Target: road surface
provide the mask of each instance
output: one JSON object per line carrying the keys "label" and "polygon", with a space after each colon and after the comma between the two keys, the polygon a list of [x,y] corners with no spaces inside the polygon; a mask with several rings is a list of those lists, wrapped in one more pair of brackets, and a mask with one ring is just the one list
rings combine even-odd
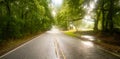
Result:
{"label": "road surface", "polygon": [[120,58],[106,52],[100,49],[94,44],[92,42],[86,41],[82,41],[82,40],[70,37],[60,32],[55,30],[50,30],[52,31],[49,31],[41,35],[26,43],[11,51],[0,57],[0,59],[120,59]]}

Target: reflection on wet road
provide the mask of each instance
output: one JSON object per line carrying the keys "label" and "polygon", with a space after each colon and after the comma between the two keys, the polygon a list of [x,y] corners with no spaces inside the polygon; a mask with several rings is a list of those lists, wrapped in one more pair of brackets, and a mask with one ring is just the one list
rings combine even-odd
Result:
{"label": "reflection on wet road", "polygon": [[104,51],[99,49],[96,45],[89,41],[83,41],[79,39],[71,37],[70,37],[62,33],[59,30],[55,29],[54,30],[48,31],[45,33],[37,37],[30,41],[15,49],[4,55],[0,57],[0,59],[120,59],[120,58],[119,58]]}
{"label": "reflection on wet road", "polygon": [[60,34],[56,36],[58,39],[60,47],[63,49],[64,54],[66,57],[66,59],[119,59],[119,57],[114,56],[98,48],[98,46],[97,46],[91,42],[89,41],[83,41],[79,39],[70,37],[63,34]]}

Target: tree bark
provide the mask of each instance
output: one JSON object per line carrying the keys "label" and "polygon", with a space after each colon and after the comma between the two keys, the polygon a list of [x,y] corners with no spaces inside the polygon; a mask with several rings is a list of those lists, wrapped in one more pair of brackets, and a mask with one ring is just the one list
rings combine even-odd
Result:
{"label": "tree bark", "polygon": [[7,15],[10,16],[11,14],[10,6],[10,2],[8,0],[4,0],[6,7],[7,11]]}
{"label": "tree bark", "polygon": [[97,11],[97,18],[95,20],[94,27],[94,31],[98,31],[98,27],[99,19],[101,11]]}
{"label": "tree bark", "polygon": [[114,7],[113,3],[114,5],[114,0],[110,0],[110,6],[108,12],[107,18],[108,22],[108,28],[111,33],[113,30],[113,14],[114,10],[113,12]]}

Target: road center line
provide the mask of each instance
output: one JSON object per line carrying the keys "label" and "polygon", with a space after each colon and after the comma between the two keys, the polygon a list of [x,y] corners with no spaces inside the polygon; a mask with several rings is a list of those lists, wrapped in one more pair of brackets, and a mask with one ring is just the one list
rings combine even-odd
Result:
{"label": "road center line", "polygon": [[58,59],[60,59],[60,52],[61,54],[63,58],[63,59],[67,59],[66,58],[62,49],[61,49],[57,39],[55,39],[54,42],[56,55],[57,55]]}
{"label": "road center line", "polygon": [[61,58],[59,56],[59,54],[56,42],[54,40],[54,45],[56,56],[57,58]]}

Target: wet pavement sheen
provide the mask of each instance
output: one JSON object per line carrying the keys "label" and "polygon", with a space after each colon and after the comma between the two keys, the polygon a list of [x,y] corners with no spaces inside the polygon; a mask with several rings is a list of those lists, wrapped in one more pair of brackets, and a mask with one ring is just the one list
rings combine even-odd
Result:
{"label": "wet pavement sheen", "polygon": [[56,33],[48,31],[48,32],[45,33],[37,37],[21,46],[2,56],[1,58],[0,56],[0,59],[120,59],[120,58],[106,52],[98,48],[98,46],[89,41],[83,41],[79,39],[71,37],[68,36],[60,32],[56,32]]}

